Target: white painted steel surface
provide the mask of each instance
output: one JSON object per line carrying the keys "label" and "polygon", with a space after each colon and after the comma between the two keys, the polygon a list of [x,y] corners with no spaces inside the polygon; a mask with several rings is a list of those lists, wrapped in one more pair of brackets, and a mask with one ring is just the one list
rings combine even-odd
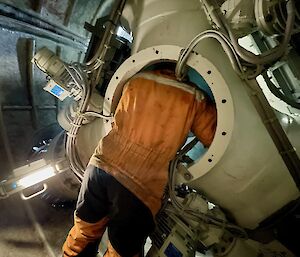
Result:
{"label": "white painted steel surface", "polygon": [[[256,111],[247,92],[245,83],[236,75],[220,45],[214,39],[205,39],[195,50],[213,64],[222,75],[232,96],[234,108],[234,125],[230,142],[223,156],[209,172],[205,174],[205,166],[201,160],[189,170],[195,178],[191,184],[205,192],[210,198],[231,212],[240,225],[253,229],[260,222],[292,200],[299,196],[299,192],[260,117]],[[133,52],[141,51],[146,48],[165,44],[185,47],[198,33],[211,28],[198,1],[168,0],[162,1],[154,0],[128,1],[124,14],[132,26],[134,38],[134,45]],[[205,68],[200,74],[205,75]],[[120,69],[124,69],[123,65]],[[224,90],[220,87],[220,91]]]}

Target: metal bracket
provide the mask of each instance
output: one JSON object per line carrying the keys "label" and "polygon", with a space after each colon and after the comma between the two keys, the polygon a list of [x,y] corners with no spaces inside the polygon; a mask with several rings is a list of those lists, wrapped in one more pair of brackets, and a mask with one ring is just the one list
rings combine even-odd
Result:
{"label": "metal bracket", "polygon": [[179,163],[177,167],[177,169],[178,173],[182,175],[183,176],[185,180],[189,181],[189,180],[193,179],[193,175],[191,174],[186,166],[181,163]]}

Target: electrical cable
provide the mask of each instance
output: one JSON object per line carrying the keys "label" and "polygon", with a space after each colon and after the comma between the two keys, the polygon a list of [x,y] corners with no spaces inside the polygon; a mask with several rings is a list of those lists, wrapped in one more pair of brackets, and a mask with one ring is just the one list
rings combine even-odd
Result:
{"label": "electrical cable", "polygon": [[215,2],[208,0],[200,0],[201,5],[206,9],[206,12],[210,18],[213,24],[215,24],[218,28],[226,33],[227,33],[226,28],[224,24],[224,21],[219,17],[222,17],[223,16],[221,12],[220,11],[220,6],[213,3]]}
{"label": "electrical cable", "polygon": [[[222,15],[218,16],[216,12],[217,8],[214,6],[211,17],[218,26],[221,29],[226,32],[222,32],[214,30],[208,30],[201,33],[194,38],[179,56],[175,71],[177,79],[182,81],[185,75],[184,72],[185,65],[189,56],[192,51],[200,41],[206,38],[215,38],[221,45],[228,57],[235,72],[244,80],[250,80],[255,78],[267,69],[265,65],[276,61],[284,55],[292,34],[295,18],[295,0],[288,0],[286,5],[287,15],[287,21],[283,40],[280,45],[260,55],[256,55],[248,51],[240,46],[232,31],[224,17]],[[276,88],[272,83],[268,83],[268,86],[273,94],[293,107],[298,108],[300,104],[287,97]],[[208,8],[209,4],[206,0],[200,0],[201,3]],[[242,64],[241,59],[247,62]],[[224,34],[224,33],[228,34],[229,38]],[[248,70],[243,69],[248,67]],[[251,72],[255,68],[255,71]]]}
{"label": "electrical cable", "polygon": [[207,38],[214,38],[220,43],[228,57],[231,63],[234,70],[241,76],[244,74],[243,68],[237,54],[236,53],[232,45],[229,40],[225,35],[218,31],[214,30],[206,30],[195,37],[184,50],[182,54],[180,56],[175,69],[176,76],[178,80],[182,80],[184,76],[183,71],[184,65],[185,65],[190,54],[199,42]]}
{"label": "electrical cable", "polygon": [[[247,238],[247,234],[245,230],[236,225],[229,223],[226,221],[218,218],[212,215],[205,213],[203,213],[183,205],[182,203],[178,201],[175,192],[175,174],[178,164],[180,160],[188,151],[192,149],[194,145],[199,141],[195,138],[181,150],[171,162],[169,168],[169,180],[168,184],[169,190],[168,190],[171,201],[172,206],[176,211],[177,215],[181,217],[193,227],[194,225],[189,220],[200,221],[207,223],[226,229],[237,236],[243,238]],[[170,211],[168,208],[165,210]]]}
{"label": "electrical cable", "polygon": [[104,115],[100,113],[92,111],[88,111],[84,113],[84,116],[89,116],[105,119],[109,119],[113,117],[113,116]]}
{"label": "electrical cable", "polygon": [[[101,71],[99,68],[103,65],[104,61],[102,61],[108,50],[110,48],[109,43],[114,33],[114,29],[119,20],[126,1],[127,0],[119,0],[114,6],[110,16],[111,21],[107,26],[101,42],[93,58],[86,63],[82,65],[75,63],[69,66],[65,66],[68,72],[77,86],[82,90],[82,98],[78,109],[78,113],[71,124],[71,127],[67,134],[66,145],[66,153],[69,159],[71,168],[80,181],[82,180],[84,172],[84,168],[76,150],[76,137],[79,130],[83,122],[85,113],[87,108],[88,101],[90,97],[91,89],[95,87],[97,83],[97,78],[90,81],[86,78],[85,73],[93,73],[91,72],[98,69],[98,75]],[[97,115],[97,117],[108,118],[101,115],[103,114],[97,114],[93,113],[93,115]]]}
{"label": "electrical cable", "polygon": [[66,153],[69,159],[71,168],[80,181],[82,180],[84,172],[84,168],[78,155],[75,144],[76,144],[76,137],[84,119],[84,114],[86,110],[91,91],[90,84],[83,71],[79,64],[74,63],[73,65],[66,66],[66,69],[69,73],[75,83],[78,87],[82,89],[82,98],[78,108],[78,111],[76,116],[71,124],[71,127],[67,134],[66,145]]}
{"label": "electrical cable", "polygon": [[66,152],[69,159],[71,168],[80,181],[82,180],[84,172],[84,166],[83,166],[76,150],[76,137],[85,117],[88,116],[92,116],[105,119],[109,119],[113,116],[108,116],[97,112],[91,111],[86,111],[90,94],[91,89],[90,84],[88,80],[85,76],[85,74],[81,66],[77,63],[73,63],[72,65],[66,66],[66,70],[68,71],[72,78],[75,84],[82,89],[82,98],[79,106],[78,111],[76,116],[71,124],[71,127],[67,134],[66,147]]}
{"label": "electrical cable", "polygon": [[286,6],[287,13],[287,17],[286,26],[284,34],[284,38],[281,44],[270,50],[259,55],[254,54],[241,47],[238,43],[238,41],[231,29],[223,17],[221,17],[223,20],[230,37],[232,43],[235,49],[235,50],[242,59],[250,63],[257,64],[267,64],[275,61],[282,57],[284,54],[291,37],[294,25],[296,9],[294,0],[288,0]]}
{"label": "electrical cable", "polygon": [[100,44],[95,54],[92,58],[92,59],[88,61],[85,65],[85,71],[90,72],[98,69],[104,62],[102,61],[104,56],[107,51],[109,46],[107,45],[114,33],[114,28],[115,30],[116,25],[119,21],[121,14],[126,2],[126,0],[118,0],[120,1],[116,2],[111,13],[109,17],[109,23],[106,27],[106,29],[103,36],[103,39]]}
{"label": "electrical cable", "polygon": [[[288,0],[286,5],[288,16],[283,40],[280,46],[258,56],[250,52],[239,46],[238,42],[226,21],[218,18],[216,23],[220,28],[224,28],[229,35],[230,39],[223,33],[215,30],[208,30],[201,33],[194,38],[179,56],[175,71],[177,79],[181,81],[184,76],[183,70],[191,52],[201,40],[208,38],[215,38],[221,45],[228,57],[234,70],[244,79],[253,79],[263,72],[266,68],[262,64],[268,64],[282,57],[289,42],[292,33],[295,16],[295,5],[294,0]],[[175,173],[177,166],[183,155],[193,147],[195,143],[194,140],[184,147],[171,162],[169,168],[169,176],[168,191],[171,201],[172,206],[178,215],[188,222],[192,227],[193,225],[189,220],[203,221],[226,229],[240,237],[247,238],[247,234],[245,230],[237,225],[231,224],[224,220],[215,217],[206,213],[202,213],[193,209],[187,207],[177,200],[175,192]],[[244,66],[252,67],[256,66],[256,70],[251,74],[246,74],[239,58],[240,58],[247,62]],[[271,91],[276,93],[282,99],[286,99],[270,81],[272,85],[268,85]],[[166,212],[174,212],[170,208],[166,208]],[[214,17],[218,17],[215,14]]]}
{"label": "electrical cable", "polygon": [[266,70],[262,75],[266,83],[266,84],[272,93],[273,94],[278,98],[291,106],[295,108],[300,109],[300,103],[297,102],[292,100],[292,99],[288,97],[279,90],[272,82],[268,76]]}

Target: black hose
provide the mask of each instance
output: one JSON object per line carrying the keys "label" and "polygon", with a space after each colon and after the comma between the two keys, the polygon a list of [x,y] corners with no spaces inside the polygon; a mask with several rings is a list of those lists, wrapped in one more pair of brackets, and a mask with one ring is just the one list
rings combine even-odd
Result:
{"label": "black hose", "polygon": [[273,94],[281,100],[293,107],[299,109],[300,109],[300,103],[298,103],[281,92],[280,91],[272,82],[265,71],[262,75],[268,87]]}

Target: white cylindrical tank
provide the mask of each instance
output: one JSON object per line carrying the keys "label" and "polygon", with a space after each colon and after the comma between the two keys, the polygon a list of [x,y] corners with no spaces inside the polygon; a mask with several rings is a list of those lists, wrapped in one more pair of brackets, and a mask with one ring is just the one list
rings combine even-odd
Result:
{"label": "white cylindrical tank", "polygon": [[[233,113],[227,113],[234,119],[232,131],[227,131],[223,138],[232,136],[220,160],[215,160],[213,156],[205,156],[188,170],[194,178],[188,183],[203,192],[212,200],[229,211],[240,225],[249,228],[255,228],[263,220],[291,201],[299,197],[299,192],[289,172],[260,117],[255,108],[247,91],[245,82],[239,78],[233,70],[227,57],[220,45],[213,39],[204,39],[195,49],[198,53],[212,63],[222,76],[232,99]],[[130,24],[134,37],[133,54],[147,48],[162,45],[171,45],[184,47],[199,33],[211,27],[199,1],[193,0],[132,0],[128,0],[123,14]],[[222,104],[217,101],[218,115],[218,128],[227,117],[220,117]],[[213,94],[222,94],[223,86],[213,85]],[[216,135],[219,144],[213,143],[211,147],[217,151],[221,144],[222,135]],[[114,87],[116,82],[110,82],[108,93]],[[207,70],[203,69],[202,77],[207,77]],[[178,180],[185,181],[180,176]],[[120,69],[127,69],[122,65]],[[211,77],[216,76],[212,72]]]}

